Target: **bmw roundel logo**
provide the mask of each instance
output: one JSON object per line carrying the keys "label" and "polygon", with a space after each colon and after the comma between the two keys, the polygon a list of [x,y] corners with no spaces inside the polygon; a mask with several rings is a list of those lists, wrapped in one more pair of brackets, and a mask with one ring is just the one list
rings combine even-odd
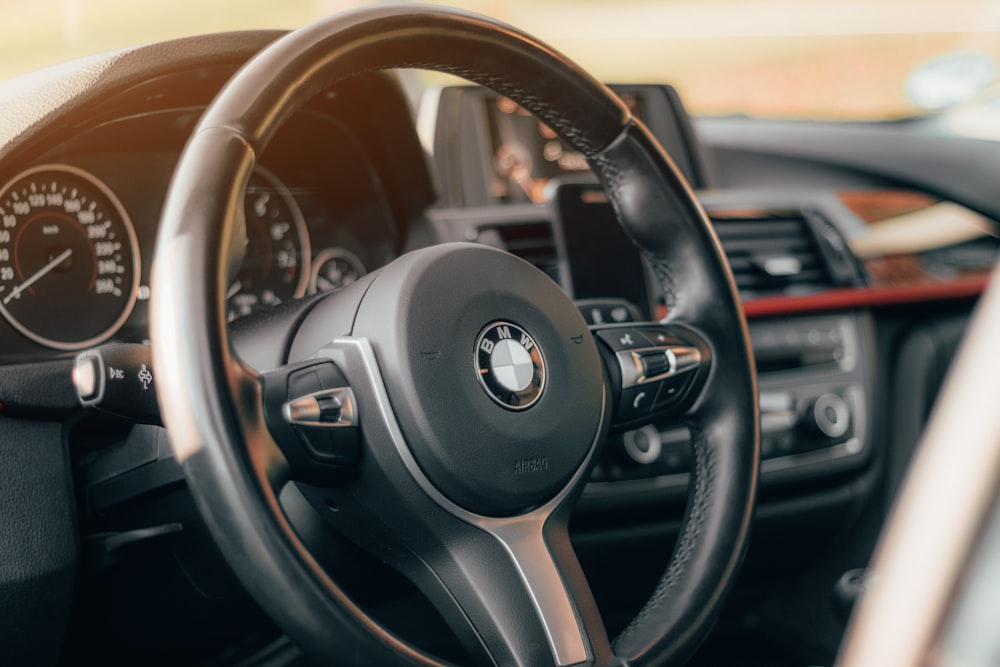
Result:
{"label": "bmw roundel logo", "polygon": [[496,402],[507,409],[516,410],[527,409],[536,403],[542,394],[545,382],[545,364],[537,343],[524,329],[510,322],[498,321],[486,326],[478,336],[475,349],[476,368],[479,379],[487,394]]}

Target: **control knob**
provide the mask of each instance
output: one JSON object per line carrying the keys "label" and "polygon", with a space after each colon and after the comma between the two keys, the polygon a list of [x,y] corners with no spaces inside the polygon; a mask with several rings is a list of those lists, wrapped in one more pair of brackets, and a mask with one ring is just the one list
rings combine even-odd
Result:
{"label": "control knob", "polygon": [[851,413],[849,405],[841,396],[831,393],[826,393],[807,403],[803,415],[803,425],[810,431],[833,440],[843,437],[849,430],[851,419]]}
{"label": "control knob", "polygon": [[641,465],[645,465],[657,461],[660,456],[662,449],[661,437],[658,429],[651,425],[647,425],[642,428],[625,433],[623,437],[623,443],[626,454],[635,462]]}

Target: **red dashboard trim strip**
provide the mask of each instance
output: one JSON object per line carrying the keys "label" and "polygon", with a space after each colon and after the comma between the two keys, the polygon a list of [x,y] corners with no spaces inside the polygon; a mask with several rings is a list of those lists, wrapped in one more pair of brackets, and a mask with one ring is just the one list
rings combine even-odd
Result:
{"label": "red dashboard trim strip", "polygon": [[960,279],[948,283],[891,287],[880,287],[857,289],[837,289],[800,297],[764,297],[743,304],[748,319],[809,312],[878,307],[935,301],[978,297],[984,290],[989,280],[988,276]]}

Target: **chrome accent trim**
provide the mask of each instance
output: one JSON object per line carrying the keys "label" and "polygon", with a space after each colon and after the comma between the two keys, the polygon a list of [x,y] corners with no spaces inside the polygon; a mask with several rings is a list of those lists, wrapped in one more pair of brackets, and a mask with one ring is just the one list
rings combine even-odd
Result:
{"label": "chrome accent trim", "polygon": [[[657,346],[633,349],[617,352],[616,356],[622,376],[622,389],[627,389],[678,375],[698,368],[702,361],[701,352],[696,347],[683,345]],[[650,377],[644,375],[645,371],[642,361],[642,355],[652,353],[661,353],[668,359],[669,367],[667,371]]]}
{"label": "chrome accent trim", "polygon": [[[352,427],[358,425],[356,402],[352,388],[344,387],[315,392],[292,400],[283,405],[282,414],[286,422],[294,426],[302,426],[318,428],[341,428]],[[321,416],[323,408],[319,402],[323,399],[332,399],[339,404],[339,415],[337,421],[324,421]]]}
{"label": "chrome accent trim", "polygon": [[[596,434],[584,463],[564,489],[547,503],[523,515],[512,517],[487,517],[473,513],[455,504],[441,493],[423,473],[408,447],[392,409],[370,340],[363,337],[344,337],[333,340],[313,356],[337,359],[338,352],[350,351],[358,356],[376,401],[379,415],[390,435],[398,454],[415,481],[429,498],[454,517],[493,536],[507,552],[520,575],[547,637],[556,664],[563,667],[593,660],[589,644],[585,639],[578,611],[567,591],[544,537],[544,526],[554,511],[568,499],[571,490],[580,482],[598,448],[600,433]],[[607,393],[601,407],[601,419],[607,411]],[[569,618],[576,619],[576,624],[564,622]]]}
{"label": "chrome accent trim", "polygon": [[782,412],[773,412],[761,413],[761,434],[763,435],[788,431],[795,428],[798,422],[798,418],[795,412],[790,410]]}
{"label": "chrome accent trim", "polygon": [[701,363],[702,359],[700,351],[696,348],[692,346],[677,346],[666,350],[672,358],[672,362],[671,373],[681,373],[690,370],[696,369]]}
{"label": "chrome accent trim", "polygon": [[84,352],[76,357],[71,375],[72,382],[76,390],[78,399],[83,405],[91,405],[100,399],[103,393],[103,385],[104,377],[97,356],[91,356],[90,352]]}
{"label": "chrome accent trim", "polygon": [[638,385],[638,380],[642,375],[643,369],[640,361],[631,354],[630,351],[621,351],[616,353],[617,358],[621,372],[623,389]]}
{"label": "chrome accent trim", "polygon": [[[655,462],[659,457],[662,452],[661,432],[654,426],[649,424],[639,429],[626,432],[623,436],[623,445],[627,453],[636,463],[643,464],[649,464]],[[644,451],[640,448],[636,440],[640,433],[645,435],[647,441],[648,449]]]}
{"label": "chrome accent trim", "polygon": [[[823,434],[832,439],[840,438],[848,431],[851,419],[850,408],[847,402],[837,394],[825,393],[815,399],[812,410],[816,426]],[[828,409],[834,412],[834,419],[830,419],[827,414]]]}
{"label": "chrome accent trim", "polygon": [[[545,389],[547,380],[547,367],[540,347],[536,339],[524,328],[516,323],[505,320],[496,320],[483,327],[476,339],[473,355],[474,370],[481,387],[494,402],[508,410],[521,411],[533,407],[540,399]],[[533,376],[529,383],[519,389],[508,387],[497,377],[493,362],[494,344],[499,345],[500,341],[490,341],[490,351],[486,352],[482,346],[488,335],[503,328],[508,331],[512,328],[521,335],[519,341],[516,335],[510,338],[511,342],[519,348],[531,359]],[[507,393],[518,398],[529,398],[525,403],[513,402],[496,393],[495,388],[490,386],[487,377],[492,378]],[[483,367],[488,358],[488,366]],[[534,378],[538,379],[537,385]]]}
{"label": "chrome accent trim", "polygon": [[843,317],[838,320],[836,326],[840,333],[842,348],[842,355],[840,359],[835,359],[844,373],[852,372],[858,365],[860,353],[860,344],[858,338],[858,321],[847,317]]}

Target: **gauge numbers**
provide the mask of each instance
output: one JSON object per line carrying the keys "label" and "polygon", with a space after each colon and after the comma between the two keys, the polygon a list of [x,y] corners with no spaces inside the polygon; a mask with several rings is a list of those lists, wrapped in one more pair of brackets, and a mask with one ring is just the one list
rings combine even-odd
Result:
{"label": "gauge numbers", "polygon": [[113,334],[130,314],[135,302],[138,288],[138,246],[133,226],[120,202],[106,185],[88,172],[66,165],[43,165],[22,172],[0,190],[0,313],[16,329],[34,341],[56,349],[76,350],[97,344]]}
{"label": "gauge numbers", "polygon": [[240,270],[228,291],[228,318],[231,320],[305,294],[309,275],[310,243],[302,213],[287,187],[272,173],[258,166],[251,177],[245,195],[245,214],[247,233],[246,253]]}

